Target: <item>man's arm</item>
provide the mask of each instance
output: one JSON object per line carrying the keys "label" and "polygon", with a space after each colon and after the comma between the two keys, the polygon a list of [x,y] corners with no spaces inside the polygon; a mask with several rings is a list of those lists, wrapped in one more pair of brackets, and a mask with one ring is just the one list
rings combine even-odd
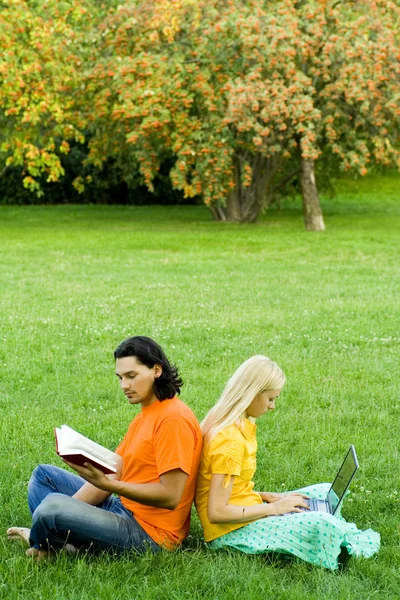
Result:
{"label": "man's arm", "polygon": [[[64,461],[88,482],[74,497],[78,499],[88,498],[83,500],[91,504],[94,502],[86,500],[96,500],[102,498],[99,503],[108,497],[110,494],[115,493],[129,499],[145,505],[174,510],[179,504],[181,500],[188,477],[186,473],[180,469],[175,469],[162,474],[160,477],[160,482],[154,483],[139,484],[124,482],[113,479],[94,467],[90,463],[80,466]],[[81,491],[81,497],[77,496]]]}
{"label": "man's arm", "polygon": [[179,504],[182,498],[185,486],[189,476],[185,472],[180,469],[175,469],[160,475],[160,483],[137,484],[118,481],[112,482],[113,492],[129,499],[145,505],[163,508],[170,510],[174,510]]}
{"label": "man's arm", "polygon": [[94,506],[97,506],[106,500],[110,496],[110,492],[108,492],[101,490],[89,483],[85,483],[73,496],[73,498]]}
{"label": "man's arm", "polygon": [[[87,481],[72,497],[90,505],[97,506],[106,500],[112,493],[98,488]],[[119,480],[122,474],[123,460],[121,456],[118,456],[117,463],[117,473],[105,476],[109,479],[114,481]],[[73,465],[67,461],[64,460],[64,462],[76,470],[76,465]]]}

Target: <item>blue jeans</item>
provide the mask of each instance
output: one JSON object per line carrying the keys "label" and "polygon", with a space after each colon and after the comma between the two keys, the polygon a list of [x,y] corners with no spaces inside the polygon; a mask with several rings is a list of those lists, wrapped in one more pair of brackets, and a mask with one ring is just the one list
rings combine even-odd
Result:
{"label": "blue jeans", "polygon": [[119,552],[132,548],[143,553],[148,548],[156,553],[160,548],[137,522],[131,512],[125,508],[119,498],[111,496],[98,506],[93,506],[71,497],[84,485],[85,480],[60,468],[49,465],[40,465],[34,470],[28,485],[28,502],[32,517],[32,526],[30,536],[30,546],[37,549],[62,548],[67,542],[79,548],[109,549]]}

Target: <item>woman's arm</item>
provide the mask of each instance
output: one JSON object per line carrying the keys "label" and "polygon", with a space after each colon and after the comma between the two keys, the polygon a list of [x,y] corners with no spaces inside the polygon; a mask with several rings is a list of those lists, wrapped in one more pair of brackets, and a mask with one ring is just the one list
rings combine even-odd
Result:
{"label": "woman's arm", "polygon": [[286,497],[269,504],[259,504],[251,506],[237,506],[229,503],[233,487],[234,477],[232,476],[229,484],[225,489],[222,484],[227,475],[213,474],[211,480],[208,500],[207,513],[209,521],[213,524],[224,523],[243,523],[256,520],[270,516],[275,516],[282,515],[289,512],[301,512],[301,509],[308,509],[308,506],[300,494]]}
{"label": "woman's arm", "polygon": [[300,495],[305,498],[309,497],[305,495],[297,492],[271,493],[273,492],[261,492],[257,491],[257,492],[260,496],[263,502],[267,502],[269,503],[276,502],[289,496],[298,495]]}

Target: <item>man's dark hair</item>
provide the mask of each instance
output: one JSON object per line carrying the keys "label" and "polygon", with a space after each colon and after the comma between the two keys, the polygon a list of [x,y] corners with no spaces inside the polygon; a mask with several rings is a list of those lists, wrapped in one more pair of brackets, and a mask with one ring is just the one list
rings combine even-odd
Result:
{"label": "man's dark hair", "polygon": [[155,395],[160,401],[173,398],[177,394],[179,394],[183,382],[176,366],[171,365],[161,347],[151,338],[144,336],[134,336],[123,341],[117,348],[114,353],[114,358],[116,359],[133,356],[140,363],[151,369],[156,363],[162,366],[162,374],[154,380],[153,390]]}

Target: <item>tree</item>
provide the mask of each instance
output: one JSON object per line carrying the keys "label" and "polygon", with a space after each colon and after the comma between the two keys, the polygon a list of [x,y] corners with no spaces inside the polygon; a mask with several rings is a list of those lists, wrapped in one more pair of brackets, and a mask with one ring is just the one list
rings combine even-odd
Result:
{"label": "tree", "polygon": [[[217,218],[242,221],[255,221],[262,207],[267,189],[283,160],[297,144],[289,135],[287,121],[296,110],[296,118],[308,123],[313,108],[308,96],[308,81],[299,71],[293,82],[290,52],[281,64],[289,82],[284,81],[274,66],[278,61],[266,54],[267,39],[260,40],[261,30],[268,29],[268,14],[263,10],[260,2],[197,2],[182,0],[172,2],[130,3],[108,18],[103,27],[104,47],[99,49],[99,55],[103,57],[90,75],[87,91],[94,98],[88,103],[96,108],[93,118],[101,117],[101,124],[91,145],[93,161],[99,164],[110,154],[123,156],[127,170],[137,162],[147,185],[151,188],[153,178],[165,156],[172,154],[176,160],[170,174],[174,185],[188,196],[201,195]],[[284,22],[278,27],[271,21],[276,30],[276,40],[281,41]],[[277,57],[280,53],[276,44],[274,53]],[[305,131],[302,136],[306,139],[310,132]]]}
{"label": "tree", "polygon": [[313,103],[320,116],[314,123],[316,139],[309,141],[301,140],[301,163],[303,203],[306,229],[323,229],[322,214],[320,210],[314,171],[314,161],[321,156],[336,156],[341,170],[357,172],[362,176],[366,175],[369,165],[378,163],[400,167],[400,102],[398,82],[400,74],[400,45],[399,41],[400,9],[394,2],[377,0],[348,2],[323,2],[299,1],[296,5],[301,43],[299,49],[299,66],[312,82]]}
{"label": "tree", "polygon": [[297,2],[285,0],[271,4],[257,0],[246,2],[231,0],[160,0],[156,2],[128,2],[107,18],[102,27],[100,59],[89,76],[88,91],[97,133],[91,145],[91,159],[99,165],[109,155],[125,160],[127,175],[137,164],[150,190],[155,175],[166,156],[173,156],[175,162],[170,174],[173,184],[188,196],[201,195],[217,219],[254,222],[265,204],[268,189],[284,162],[295,155],[299,159],[306,228],[324,229],[314,171],[314,161],[325,155],[336,154],[343,169],[357,169],[361,175],[366,173],[368,164],[375,161],[399,165],[398,131],[399,103],[395,101],[399,72],[398,8],[393,2],[371,1],[344,3],[325,0]]}
{"label": "tree", "polygon": [[[161,166],[169,163],[171,183],[188,197],[200,196],[217,219],[254,222],[276,186],[278,175],[288,180],[293,163],[300,178],[306,229],[324,229],[315,174],[315,162],[335,157],[339,168],[365,175],[370,164],[379,163],[400,167],[400,107],[398,85],[400,73],[400,6],[389,0],[276,0],[129,0],[123,5],[111,0],[106,5],[92,5],[90,1],[8,0],[0,14],[0,31],[3,35],[3,57],[0,68],[4,81],[0,94],[4,125],[0,151],[8,164],[25,165],[25,185],[38,189],[37,175],[45,172],[51,181],[62,175],[59,153],[68,151],[68,141],[89,134],[89,162],[100,168],[111,159],[128,184],[136,180],[138,170],[150,191]],[[86,180],[81,176],[74,184],[82,190]]]}
{"label": "tree", "polygon": [[81,24],[90,25],[91,4],[74,1],[38,0],[30,2],[23,0],[9,0],[2,3],[0,14],[0,36],[1,44],[0,73],[2,80],[0,91],[1,124],[0,157],[3,163],[2,173],[11,165],[23,167],[24,185],[40,195],[41,191],[37,178],[45,173],[48,181],[57,181],[64,174],[59,155],[69,153],[69,140],[83,141],[82,129],[84,125],[78,114],[76,101],[83,80],[82,73],[85,55]]}

